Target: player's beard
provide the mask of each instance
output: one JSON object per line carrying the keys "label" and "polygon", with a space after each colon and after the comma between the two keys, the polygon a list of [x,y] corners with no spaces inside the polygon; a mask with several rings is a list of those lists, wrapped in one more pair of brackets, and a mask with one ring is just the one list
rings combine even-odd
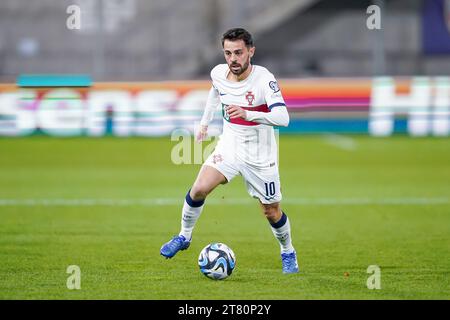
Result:
{"label": "player's beard", "polygon": [[[247,59],[246,63],[242,66],[239,64],[233,64],[233,63],[229,65],[229,68],[232,73],[237,76],[239,76],[245,72],[248,68],[250,64],[250,59]],[[232,68],[234,66],[238,66],[240,67],[237,71]]]}

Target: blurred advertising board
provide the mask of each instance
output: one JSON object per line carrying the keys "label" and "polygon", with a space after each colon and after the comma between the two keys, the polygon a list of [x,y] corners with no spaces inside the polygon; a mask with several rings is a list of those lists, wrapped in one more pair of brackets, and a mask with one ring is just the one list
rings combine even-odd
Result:
{"label": "blurred advertising board", "polygon": [[[35,134],[43,134],[55,136],[102,136],[106,135],[123,136],[166,136],[178,129],[184,129],[192,133],[200,121],[210,85],[210,81],[172,81],[174,82],[118,83],[95,83],[89,88],[66,87],[28,88],[20,88],[15,85],[0,84],[0,136],[23,136]],[[387,136],[397,133],[405,133],[415,136],[448,136],[450,131],[450,77],[423,77],[401,78],[380,77],[376,78],[333,78],[287,79],[279,81],[282,92],[290,114],[290,126],[280,129],[280,133],[345,133],[368,134],[376,136]],[[218,135],[221,130],[221,110],[218,109],[210,130],[211,135]]]}

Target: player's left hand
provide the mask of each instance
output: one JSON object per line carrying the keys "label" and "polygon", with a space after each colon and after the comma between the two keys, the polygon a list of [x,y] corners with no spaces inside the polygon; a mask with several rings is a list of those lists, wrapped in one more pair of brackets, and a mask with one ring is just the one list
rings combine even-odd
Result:
{"label": "player's left hand", "polygon": [[238,106],[234,105],[229,105],[227,109],[227,112],[229,116],[231,119],[238,118],[246,119],[246,110]]}

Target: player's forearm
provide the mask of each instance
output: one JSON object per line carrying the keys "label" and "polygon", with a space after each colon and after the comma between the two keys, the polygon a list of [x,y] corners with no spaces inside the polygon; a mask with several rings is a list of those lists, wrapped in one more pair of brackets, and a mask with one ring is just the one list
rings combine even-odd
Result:
{"label": "player's forearm", "polygon": [[217,92],[217,90],[212,87],[209,92],[207,100],[205,109],[200,124],[203,126],[207,126],[212,120],[214,116],[214,114],[218,104],[220,103],[219,96]]}
{"label": "player's forearm", "polygon": [[289,115],[285,107],[276,107],[271,110],[272,111],[267,113],[263,112],[246,110],[246,120],[268,125],[277,126],[282,126],[286,127],[289,123]]}
{"label": "player's forearm", "polygon": [[211,121],[212,121],[214,114],[215,113],[208,109],[205,109],[205,110],[200,122],[200,125],[204,126],[208,126]]}

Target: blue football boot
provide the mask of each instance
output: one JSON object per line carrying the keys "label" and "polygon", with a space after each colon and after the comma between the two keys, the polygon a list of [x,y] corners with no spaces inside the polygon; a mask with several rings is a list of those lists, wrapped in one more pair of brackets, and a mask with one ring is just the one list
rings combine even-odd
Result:
{"label": "blue football boot", "polygon": [[190,241],[186,240],[185,236],[179,235],[178,236],[174,236],[171,240],[163,245],[160,250],[160,254],[168,259],[168,258],[172,258],[178,251],[182,250],[186,250],[190,245]]}
{"label": "blue football boot", "polygon": [[283,253],[281,254],[282,262],[282,269],[283,273],[287,274],[290,273],[298,273],[299,269],[297,261],[296,252],[294,251],[291,253]]}

